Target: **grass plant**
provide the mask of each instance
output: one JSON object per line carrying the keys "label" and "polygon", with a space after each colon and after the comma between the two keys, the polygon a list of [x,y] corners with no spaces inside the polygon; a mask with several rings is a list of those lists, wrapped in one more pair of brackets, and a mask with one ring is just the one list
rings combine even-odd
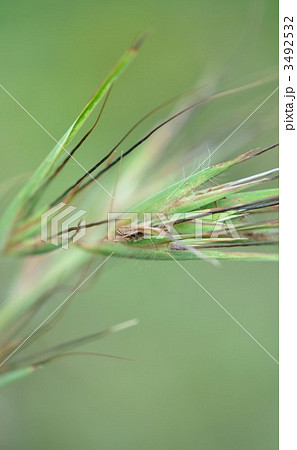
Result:
{"label": "grass plant", "polygon": [[[233,167],[255,158],[264,158],[266,153],[277,151],[278,143],[268,143],[265,148],[247,149],[245,153],[221,163],[207,167],[201,164],[184,179],[164,186],[134,204],[134,193],[141,191],[140,187],[147,171],[156,166],[162,148],[172,141],[179,130],[192,117],[192,113],[206,104],[228,95],[234,95],[241,90],[252,89],[257,83],[200,97],[193,91],[159,106],[139,120],[114,147],[84,174],[49,203],[43,201],[43,195],[51,190],[52,182],[63,173],[67,164],[95,128],[100,119],[114,83],[135,57],[141,44],[141,39],[127,51],[91,98],[73,123],[40,166],[10,203],[0,220],[0,245],[3,254],[23,259],[23,268],[14,281],[14,286],[1,304],[0,315],[1,347],[0,387],[34,372],[38,368],[60,357],[91,353],[72,351],[79,345],[134,325],[135,320],[114,326],[105,331],[75,339],[40,353],[22,357],[16,351],[22,343],[24,327],[59,287],[74,275],[81,273],[86,277],[94,255],[153,260],[204,260],[211,263],[216,263],[221,260],[240,261],[276,261],[278,237],[278,188],[274,186],[278,176],[277,168],[260,173],[247,174],[244,178],[221,182],[216,181],[223,174],[228,174]],[[114,175],[113,168],[121,166],[124,159],[137,152],[137,157],[123,174],[122,186],[126,186],[125,211],[138,214],[133,223],[118,213],[115,234],[111,240],[108,234],[107,212],[113,209],[110,204],[99,217],[92,205],[94,193],[93,187],[106,173]],[[58,230],[57,245],[41,239],[41,223],[42,215],[61,202],[70,206],[74,201],[87,209],[90,219],[84,224],[78,221],[66,230]],[[151,115],[175,102],[180,103],[170,116],[125,150],[118,154],[119,147],[132,132]],[[93,125],[72,150],[68,150],[75,137],[100,102],[102,106]],[[23,282],[34,259],[38,264],[38,276],[33,274],[28,283]],[[73,239],[85,227],[86,236],[72,244]],[[46,331],[48,324],[38,330],[38,334]],[[61,248],[66,243],[70,244],[68,252]],[[59,315],[60,311],[51,318],[51,324]],[[150,213],[150,223],[144,219]],[[200,228],[197,237],[197,223]]]}

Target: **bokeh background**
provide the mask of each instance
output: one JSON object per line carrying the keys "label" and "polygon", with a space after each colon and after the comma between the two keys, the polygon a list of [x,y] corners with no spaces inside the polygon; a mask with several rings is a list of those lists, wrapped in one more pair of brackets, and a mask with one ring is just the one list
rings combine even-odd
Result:
{"label": "bokeh background", "polygon": [[[96,331],[126,319],[138,317],[140,325],[85,347],[89,350],[131,357],[133,362],[99,358],[70,358],[56,362],[0,392],[1,449],[135,449],[277,450],[278,404],[278,366],[218,305],[173,262],[143,262],[113,258],[93,285],[78,294],[67,313],[52,331],[33,344],[35,349],[41,349],[59,342]],[[63,134],[92,93],[124,50],[139,33],[149,30],[150,34],[138,57],[114,88],[102,123],[76,158],[88,167],[143,114],[161,102],[198,84],[228,89],[278,74],[278,3],[270,0],[213,0],[155,1],[113,0],[13,1],[1,0],[1,84],[58,139]],[[277,266],[270,263],[222,263],[219,268],[202,261],[183,264],[211,294],[234,315],[267,350],[278,358]],[[8,199],[44,158],[54,143],[13,100],[1,91],[1,181],[3,189],[12,178],[5,195]],[[197,148],[197,154],[186,170],[193,169],[197,160],[221,143],[277,86],[276,77],[270,83],[204,107],[168,153]],[[269,99],[212,158],[212,163],[255,147],[268,145],[277,141],[277,94]],[[234,177],[274,167],[277,159],[274,153],[235,169]],[[79,168],[72,162],[60,185],[82,174]],[[138,130],[138,138],[166,113],[159,113]],[[16,262],[11,259],[1,261],[2,274],[12,273]],[[168,180],[182,178],[181,170],[168,174]],[[52,302],[57,305],[67,294],[63,293]],[[133,160],[133,156],[122,167],[123,172]]]}

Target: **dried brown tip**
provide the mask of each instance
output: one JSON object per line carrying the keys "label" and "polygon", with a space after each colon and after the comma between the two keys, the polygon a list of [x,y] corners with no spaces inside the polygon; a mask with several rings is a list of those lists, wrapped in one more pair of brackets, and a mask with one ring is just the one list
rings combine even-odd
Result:
{"label": "dried brown tip", "polygon": [[131,44],[130,51],[135,52],[137,52],[144,42],[150,33],[150,31],[146,31],[145,33],[138,38],[137,37],[132,45]]}

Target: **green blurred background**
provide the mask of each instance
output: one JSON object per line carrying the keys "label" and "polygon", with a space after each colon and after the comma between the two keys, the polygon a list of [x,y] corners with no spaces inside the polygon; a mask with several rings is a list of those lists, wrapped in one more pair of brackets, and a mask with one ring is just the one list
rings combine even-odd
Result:
{"label": "green blurred background", "polygon": [[[129,361],[80,357],[54,363],[0,392],[1,449],[134,449],[277,450],[278,404],[278,366],[218,305],[173,262],[143,262],[113,258],[92,287],[78,294],[63,320],[33,347],[40,349],[68,339],[97,331],[117,322],[136,317],[141,321],[138,326],[88,346],[88,350],[121,355],[134,359]],[[228,89],[277,73],[278,55],[278,5],[276,1],[264,0],[105,1],[54,1],[49,2],[1,0],[1,84],[58,139],[62,135],[100,82],[138,33],[147,30],[151,32],[137,59],[115,86],[102,125],[91,137],[77,159],[88,167],[142,115],[161,102],[192,87],[198,82],[219,78],[218,89]],[[277,358],[278,338],[277,267],[270,263],[223,263],[218,268],[204,262],[190,262],[183,264],[210,293],[236,317],[263,346]],[[53,146],[51,139],[5,93],[1,91],[2,156],[1,183],[15,177],[16,186],[20,185],[19,174],[29,176]],[[179,144],[188,148],[199,147],[198,159],[225,139],[278,85],[274,82],[214,104],[201,111]],[[272,144],[277,138],[277,93],[217,152],[212,163],[254,147]],[[274,167],[276,158],[272,153],[235,170],[234,177]],[[72,163],[61,184],[81,174],[80,168]],[[157,120],[152,118],[138,132],[138,138]],[[182,173],[173,173],[173,178],[178,180]],[[7,262],[2,260],[1,269],[5,270]],[[60,302],[62,294],[54,300]]]}

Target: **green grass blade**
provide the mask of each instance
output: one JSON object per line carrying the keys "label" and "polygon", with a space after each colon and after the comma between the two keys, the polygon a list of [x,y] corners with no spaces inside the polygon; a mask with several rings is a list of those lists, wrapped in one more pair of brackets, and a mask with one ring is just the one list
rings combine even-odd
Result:
{"label": "green grass blade", "polygon": [[120,60],[83,109],[77,118],[56,145],[23,188],[9,206],[0,220],[0,250],[4,249],[11,231],[20,212],[25,207],[27,202],[39,189],[50,175],[53,168],[64,152],[64,150],[70,143],[86,121],[113,83],[133,59],[137,52],[139,44],[136,44],[127,51]]}
{"label": "green grass blade", "polygon": [[[84,246],[84,249],[93,253],[99,253],[108,255],[114,252],[114,256],[125,258],[152,260],[172,260],[171,255],[178,260],[199,260],[200,258],[195,254],[189,251],[169,250],[163,249],[155,250],[154,248],[150,249],[146,249],[120,243],[111,242],[97,246]],[[204,259],[237,261],[278,261],[278,255],[271,253],[239,252],[227,252],[211,250],[204,250],[200,252],[206,257]]]}
{"label": "green grass blade", "polygon": [[230,160],[202,170],[198,171],[194,173],[183,181],[179,181],[166,188],[160,192],[141,203],[131,210],[139,213],[157,211],[172,211],[175,205],[179,203],[181,198],[183,198],[188,195],[192,190],[196,189],[215,177],[221,174],[233,166],[255,157],[277,146],[277,144],[263,149],[255,149],[238,156]]}
{"label": "green grass blade", "polygon": [[234,194],[233,193],[226,198],[222,199],[217,202],[218,207],[222,207],[223,208],[227,207],[231,207],[235,205],[248,203],[267,200],[270,198],[277,197],[279,194],[279,188],[272,188],[274,189],[256,190],[258,191],[245,192]]}
{"label": "green grass blade", "polygon": [[32,374],[35,370],[35,367],[31,366],[7,372],[6,372],[0,375],[0,388],[1,388],[11,383],[23,378],[28,375]]}
{"label": "green grass blade", "polygon": [[[267,179],[263,178],[263,179],[256,180],[251,182],[246,182],[235,184],[231,182],[224,185],[219,185],[214,188],[210,188],[203,191],[199,191],[191,192],[190,195],[183,198],[172,207],[168,208],[170,213],[181,212],[186,212],[190,210],[200,209],[223,198],[227,198],[231,195],[249,188],[257,186],[257,185],[267,181],[272,181],[268,177]],[[262,199],[261,194],[264,190],[259,191],[259,198]]]}

